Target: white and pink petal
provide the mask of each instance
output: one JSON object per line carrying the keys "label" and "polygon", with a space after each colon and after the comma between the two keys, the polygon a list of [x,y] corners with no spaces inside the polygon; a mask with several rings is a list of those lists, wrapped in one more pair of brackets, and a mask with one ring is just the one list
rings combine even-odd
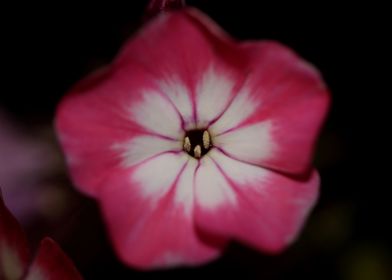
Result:
{"label": "white and pink petal", "polygon": [[190,127],[189,122],[198,127],[205,126],[218,117],[224,110],[244,81],[245,75],[242,70],[243,60],[237,56],[236,43],[221,31],[219,27],[200,13],[193,9],[183,9],[182,11],[163,14],[150,22],[126,44],[115,61],[114,65],[126,68],[141,67],[151,74],[161,90],[172,102],[183,117],[186,129]]}
{"label": "white and pink petal", "polygon": [[250,163],[257,163],[261,161],[263,162],[268,160],[274,156],[278,147],[273,138],[273,133],[274,125],[269,121],[263,121],[265,122],[256,123],[230,130],[225,133],[215,136],[212,143],[220,150],[232,158]]}
{"label": "white and pink petal", "polygon": [[187,129],[189,126],[193,126],[195,122],[193,101],[192,103],[190,89],[176,74],[172,74],[172,76],[161,80],[157,81],[159,91],[170,101],[178,113],[181,119],[181,125],[183,129]]}
{"label": "white and pink petal", "polygon": [[[279,252],[294,240],[302,226],[317,198],[319,179],[315,170],[308,178],[301,180],[284,176],[259,167],[234,160],[215,150],[213,150],[210,156],[220,173],[214,175],[222,179],[211,178],[206,180],[213,182],[219,180],[226,190],[230,188],[235,195],[235,203],[222,192],[220,193],[221,197],[213,207],[205,202],[206,198],[201,193],[196,191],[196,204],[195,217],[197,225],[204,231],[228,238],[232,238],[264,251]],[[196,183],[195,188],[204,188],[207,186]],[[210,187],[217,187],[212,183]]]}
{"label": "white and pink petal", "polygon": [[[181,119],[174,107],[156,88],[143,70],[136,68],[131,72],[106,69],[102,73],[94,74],[79,85],[63,100],[58,109],[56,119],[56,128],[58,136],[64,150],[71,175],[75,183],[82,191],[94,196],[101,183],[112,171],[120,166],[123,161],[123,154],[131,155],[130,163],[148,156],[155,151],[150,150],[147,155],[143,153],[153,140],[160,138],[162,145],[156,148],[157,153],[165,151],[165,145],[171,150],[182,136]],[[139,154],[135,156],[135,148],[140,148]],[[147,139],[145,143],[141,143],[141,139]]]}
{"label": "white and pink petal", "polygon": [[204,157],[200,160],[200,164],[195,175],[195,184],[194,188],[195,196],[197,200],[199,206],[205,209],[214,209],[218,208],[223,205],[238,205],[237,196],[232,187],[228,184],[226,179],[222,176],[221,171],[209,155]]}
{"label": "white and pink petal", "polygon": [[180,140],[176,141],[174,140],[152,135],[146,135],[142,136],[138,136],[126,142],[122,143],[117,143],[113,144],[112,149],[117,152],[122,159],[121,165],[125,167],[130,167],[137,164],[142,162],[150,158],[169,152],[181,152],[183,143]]}
{"label": "white and pink petal", "polygon": [[217,136],[224,133],[234,129],[240,124],[247,120],[249,116],[253,114],[261,102],[260,98],[255,98],[257,97],[251,95],[250,90],[246,83],[236,92],[227,105],[225,109],[217,119],[209,125],[208,129],[213,136]]}
{"label": "white and pink petal", "polygon": [[142,90],[139,94],[143,97],[138,101],[134,100],[130,100],[128,105],[130,110],[130,120],[133,120],[147,130],[147,131],[157,135],[174,139],[179,139],[182,135],[182,126],[181,117],[179,113],[176,109],[165,96],[156,90]]}
{"label": "white and pink petal", "polygon": [[195,103],[196,109],[196,128],[203,128],[208,127],[210,123],[217,119],[226,109],[234,95],[236,83],[235,76],[231,75],[226,69],[222,69],[218,70],[212,63],[204,72],[197,84],[196,89],[196,99]]}
{"label": "white and pink petal", "polygon": [[[287,48],[277,43],[265,41],[258,43],[245,43],[239,45],[239,55],[246,61],[244,69],[247,73],[246,94],[239,92],[221,118],[210,127],[214,134],[221,135],[238,132],[240,135],[240,129],[246,129],[261,123],[271,123],[267,142],[274,147],[267,157],[264,149],[254,150],[253,154],[246,153],[242,150],[231,150],[232,156],[246,162],[293,174],[305,173],[309,169],[316,139],[327,110],[329,102],[328,92],[317,70]],[[251,140],[266,146],[264,141],[265,134],[260,132],[260,138]],[[254,130],[253,135],[258,134]]]}
{"label": "white and pink petal", "polygon": [[170,267],[188,265],[197,265],[211,260],[219,256],[223,243],[212,243],[199,235],[195,228],[193,216],[193,203],[194,199],[192,190],[194,175],[198,162],[183,153],[175,154],[168,153],[149,160],[135,167],[114,174],[110,181],[110,188],[102,188],[100,195],[101,204],[106,222],[116,250],[121,260],[128,264],[142,269]]}

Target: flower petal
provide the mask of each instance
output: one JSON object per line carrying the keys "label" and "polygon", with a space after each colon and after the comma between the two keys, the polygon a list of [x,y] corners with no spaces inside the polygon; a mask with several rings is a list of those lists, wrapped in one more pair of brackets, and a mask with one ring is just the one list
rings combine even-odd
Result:
{"label": "flower petal", "polygon": [[[128,159],[128,163],[136,162],[158,153],[170,150],[179,143],[179,139],[182,135],[181,119],[171,103],[160,94],[151,84],[148,74],[136,67],[131,73],[121,70],[106,69],[94,74],[83,81],[63,100],[58,109],[56,119],[57,135],[62,145],[73,180],[80,189],[90,195],[95,195],[96,189],[107,176],[111,174],[114,169],[119,168],[124,160],[124,153]],[[152,149],[153,142],[160,144]]]}
{"label": "flower petal", "polygon": [[227,204],[233,205],[237,205],[237,198],[236,194],[221,173],[217,166],[209,156],[206,156],[201,159],[200,164],[195,176],[195,195],[199,206],[204,208],[213,210]]}
{"label": "flower petal", "polygon": [[51,239],[47,237],[42,240],[37,254],[30,268],[25,280],[81,280],[82,278],[72,262],[64,253],[58,245]]}
{"label": "flower petal", "polygon": [[133,119],[140,125],[150,131],[170,138],[179,139],[182,134],[181,119],[178,112],[173,107],[167,99],[158,92],[150,90],[151,91],[142,91],[141,94],[143,97],[141,101],[137,102],[133,102],[134,104],[130,105]]}
{"label": "flower petal", "polygon": [[[162,198],[170,189],[172,184],[179,174],[181,169],[185,166],[187,157],[184,153],[167,153],[156,156],[148,160],[133,168],[132,173],[124,179],[128,179],[128,184],[135,184],[139,186],[139,191],[142,196],[156,201]],[[127,186],[123,186],[125,191]],[[154,176],[150,175],[154,174]]]}
{"label": "flower petal", "polygon": [[190,90],[181,79],[174,74],[169,78],[163,79],[158,81],[158,85],[159,89],[169,100],[174,106],[180,115],[182,120],[182,125],[185,130],[188,124],[190,126],[194,124],[194,117],[193,104],[191,100],[191,94]]}
{"label": "flower petal", "polygon": [[272,124],[268,121],[264,122],[257,123],[235,129],[223,134],[214,137],[214,145],[227,154],[247,162],[255,162],[263,160],[269,160],[276,150],[276,145],[272,138]]}
{"label": "flower petal", "polygon": [[233,91],[235,87],[234,78],[230,76],[222,70],[215,69],[213,65],[210,65],[208,69],[206,69],[196,87],[196,107],[197,127],[201,128],[206,127],[220,115],[227,107],[233,95]]}
{"label": "flower petal", "polygon": [[134,37],[127,43],[116,60],[116,64],[122,67],[134,67],[134,65],[141,65],[154,76],[162,91],[171,101],[182,115],[184,123],[184,128],[192,128],[205,126],[222,112],[228,104],[234,93],[233,89],[244,81],[240,78],[245,75],[236,66],[237,60],[230,48],[234,48],[234,43],[212,21],[208,21],[205,16],[193,9],[183,9],[179,12],[171,12],[160,15],[150,22]]}
{"label": "flower petal", "polygon": [[167,154],[156,157],[128,170],[115,174],[106,184],[110,184],[110,188],[103,188],[100,197],[104,215],[116,250],[121,260],[130,265],[145,269],[149,268],[170,267],[182,265],[195,265],[206,262],[218,256],[220,252],[220,246],[198,235],[194,227],[193,210],[193,185],[194,173],[197,167],[197,161],[183,153],[178,154]]}
{"label": "flower petal", "polygon": [[113,149],[118,151],[123,159],[123,166],[130,167],[147,159],[160,154],[170,152],[178,152],[182,151],[182,141],[175,141],[155,136],[141,136],[135,137],[131,140],[125,143],[117,143],[113,145]]}
{"label": "flower petal", "polygon": [[250,116],[254,113],[257,108],[259,104],[260,100],[251,95],[249,87],[245,83],[240,90],[236,92],[234,97],[231,100],[230,104],[225,108],[224,112],[220,115],[218,119],[209,126],[209,130],[212,135],[216,136],[229,131],[245,121]]}
{"label": "flower petal", "polygon": [[[233,132],[239,128],[244,128],[268,121],[271,126],[268,143],[264,143],[264,133],[259,134],[261,138],[251,140],[256,141],[254,145],[259,144],[263,146],[273,144],[274,150],[266,156],[264,149],[245,154],[223,148],[227,153],[240,160],[294,174],[306,172],[309,167],[315,141],[328,107],[328,93],[317,70],[288,49],[276,43],[270,42],[262,42],[258,43],[245,43],[239,46],[239,54],[246,62],[244,69],[248,74],[245,89],[237,94],[224,114],[211,127],[212,134],[223,136],[226,132]],[[247,138],[246,134],[241,138]]]}
{"label": "flower petal", "polygon": [[6,279],[20,279],[24,274],[28,264],[29,258],[29,253],[27,240],[23,231],[18,222],[5,206],[2,196],[0,191],[0,278],[4,277]]}
{"label": "flower petal", "polygon": [[227,189],[232,188],[232,192],[235,192],[235,203],[230,199],[222,199],[212,207],[205,203],[205,198],[200,192],[196,191],[196,221],[201,230],[229,238],[234,238],[262,250],[273,252],[280,251],[288,244],[294,240],[317,197],[319,180],[317,173],[313,172],[310,178],[306,180],[295,180],[256,166],[233,160],[216,150],[212,150],[210,156],[220,173],[208,178],[204,178],[204,184],[196,182],[195,189],[212,190],[218,187],[216,177],[221,177],[221,186]]}

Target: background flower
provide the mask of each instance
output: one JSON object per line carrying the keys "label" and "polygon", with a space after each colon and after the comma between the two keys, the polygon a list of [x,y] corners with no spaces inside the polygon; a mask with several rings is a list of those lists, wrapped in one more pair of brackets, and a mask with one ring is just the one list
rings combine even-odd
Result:
{"label": "background flower", "polygon": [[47,237],[42,240],[38,251],[30,265],[30,253],[28,248],[26,236],[17,221],[8,210],[4,203],[0,189],[0,278],[6,280],[17,280],[21,279],[32,280],[40,279],[45,280],[77,280],[82,278],[74,266],[71,260],[67,257],[56,243],[51,239]]}
{"label": "background flower", "polygon": [[28,127],[20,123],[5,112],[0,109],[0,185],[3,191],[3,196],[7,199],[9,207],[18,219],[24,226],[28,226],[34,223],[38,220],[54,220],[63,215],[66,210],[65,204],[69,193],[62,183],[58,181],[56,177],[63,172],[63,164],[60,153],[55,142],[50,126],[46,126]]}

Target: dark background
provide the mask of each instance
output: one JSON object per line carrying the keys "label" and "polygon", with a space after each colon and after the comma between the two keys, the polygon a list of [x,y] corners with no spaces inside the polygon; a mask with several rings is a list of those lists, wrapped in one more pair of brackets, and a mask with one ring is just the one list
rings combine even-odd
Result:
{"label": "dark background", "polygon": [[[223,257],[214,262],[199,268],[149,272],[145,273],[135,271],[123,266],[115,257],[107,240],[96,203],[74,191],[63,166],[44,179],[59,183],[66,190],[69,209],[57,220],[48,220],[38,217],[25,225],[33,248],[43,235],[49,235],[58,241],[73,260],[86,279],[178,279],[220,277],[248,279],[369,279],[376,280],[391,279],[390,222],[389,213],[391,181],[388,177],[391,164],[387,160],[388,111],[387,106],[391,87],[382,85],[387,76],[386,53],[383,49],[386,23],[382,7],[356,4],[344,6],[327,2],[301,6],[297,3],[289,6],[285,3],[264,4],[257,1],[195,1],[187,2],[204,11],[234,37],[240,39],[274,39],[286,44],[320,69],[331,91],[333,103],[316,152],[315,163],[320,172],[322,180],[321,198],[299,240],[280,256],[267,256],[237,244],[231,245]],[[110,62],[122,44],[139,26],[147,1],[128,1],[127,5],[107,1],[103,4],[80,5],[67,2],[52,4],[24,4],[3,10],[2,39],[2,85],[0,93],[0,109],[6,112],[18,127],[34,138],[45,128],[48,145],[56,146],[51,126],[56,105],[70,86],[97,67]],[[64,225],[59,231],[58,224]]]}

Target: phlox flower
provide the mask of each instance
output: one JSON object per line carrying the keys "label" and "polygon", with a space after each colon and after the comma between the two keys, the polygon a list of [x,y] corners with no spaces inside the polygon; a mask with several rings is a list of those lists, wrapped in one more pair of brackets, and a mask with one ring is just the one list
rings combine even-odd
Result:
{"label": "phlox flower", "polygon": [[57,133],[65,154],[73,181],[80,190],[98,200],[116,252],[125,263],[140,268],[168,267],[182,265],[197,265],[212,260],[221,254],[226,244],[233,239],[266,252],[279,252],[295,239],[318,195],[319,176],[311,166],[313,147],[328,106],[328,93],[317,70],[285,46],[273,41],[256,41],[238,42],[231,38],[206,16],[194,9],[187,8],[180,11],[163,13],[148,23],[132,38],[128,41],[110,65],[97,71],[74,87],[60,103],[56,118]]}

